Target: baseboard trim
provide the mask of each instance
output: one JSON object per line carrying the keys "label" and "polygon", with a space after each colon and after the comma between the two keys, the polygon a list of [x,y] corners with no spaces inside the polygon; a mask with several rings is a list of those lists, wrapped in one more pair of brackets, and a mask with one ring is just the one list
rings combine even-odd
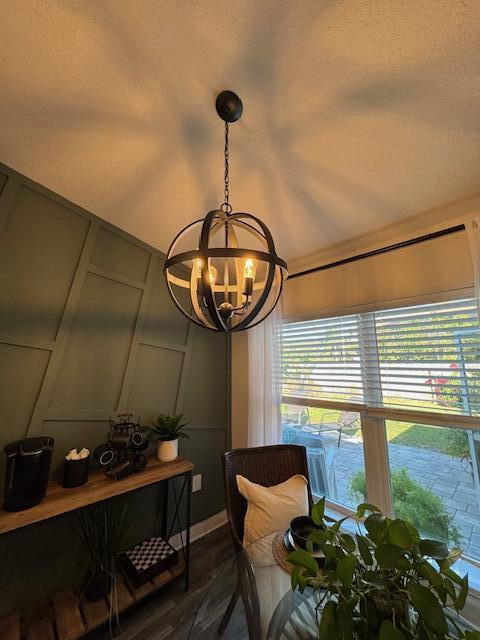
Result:
{"label": "baseboard trim", "polygon": [[[224,510],[210,517],[205,520],[195,524],[191,528],[191,543],[199,539],[219,528],[227,523],[227,515],[225,510]],[[170,543],[177,551],[181,546],[181,538],[180,534],[176,534],[170,539]],[[185,540],[185,529],[182,533],[183,540]]]}

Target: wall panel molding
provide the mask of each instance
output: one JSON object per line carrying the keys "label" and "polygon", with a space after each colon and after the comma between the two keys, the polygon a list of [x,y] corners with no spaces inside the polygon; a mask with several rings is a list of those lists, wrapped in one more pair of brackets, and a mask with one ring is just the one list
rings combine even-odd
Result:
{"label": "wall panel molding", "polygon": [[[173,394],[168,401],[163,393],[159,393],[175,413],[183,412],[188,387],[190,412],[192,403],[192,386],[201,388],[197,373],[191,374],[192,357],[197,363],[195,371],[199,370],[198,358],[204,358],[209,348],[202,344],[208,335],[197,331],[173,310],[164,285],[162,270],[164,254],[43,187],[0,164],[0,173],[7,177],[0,198],[0,224],[6,221],[22,187],[38,194],[39,200],[47,198],[74,215],[79,215],[88,220],[88,229],[69,290],[65,292],[65,305],[53,340],[26,339],[12,339],[0,335],[0,343],[47,351],[50,355],[29,422],[17,437],[40,435],[49,426],[44,423],[55,421],[68,423],[103,422],[119,413],[127,412],[144,413],[143,407],[131,406],[130,400],[140,348],[150,348],[148,362],[157,361],[157,373],[150,381],[143,370],[142,381],[152,385],[171,389]],[[86,406],[84,411],[77,406],[50,406],[67,349],[72,337],[72,327],[78,312],[82,294],[85,289],[88,273],[121,284],[132,287],[141,292],[139,307],[129,341],[125,369],[121,374],[121,384],[117,402],[107,411],[105,407]],[[212,416],[212,424],[191,424],[190,431],[227,429],[226,408],[219,403],[220,416]],[[203,403],[204,392],[194,388],[193,394],[199,406]],[[182,359],[173,360],[166,358],[166,352],[177,352]],[[166,367],[158,380],[160,363],[165,359]],[[200,348],[196,356],[194,350],[197,339]],[[165,411],[165,407],[158,405],[158,412]],[[129,255],[133,261],[131,266],[127,263]],[[143,251],[148,258],[148,263],[142,256]],[[93,348],[87,342],[84,349]],[[104,305],[108,309],[109,302],[107,298]],[[41,242],[41,228],[37,234]],[[104,255],[110,248],[113,253]],[[184,325],[187,332],[179,330]],[[88,394],[87,380],[84,388]],[[153,292],[156,300],[152,305]],[[179,363],[171,369],[173,362]],[[143,264],[148,265],[143,272]]]}
{"label": "wall panel molding", "polygon": [[92,222],[90,226],[67,300],[56,338],[55,345],[32,416],[26,435],[28,437],[41,435],[46,412],[56,381],[66,347],[71,327],[80,298],[84,283],[90,258],[94,247],[98,231],[98,224]]}
{"label": "wall panel molding", "polygon": [[128,406],[128,400],[130,392],[137,359],[138,352],[149,302],[151,290],[153,285],[155,262],[155,256],[151,255],[150,257],[145,286],[143,286],[143,292],[136,324],[132,338],[132,341],[126,368],[122,386],[118,402],[116,409],[118,413],[124,413],[130,410]]}
{"label": "wall panel molding", "polygon": [[104,277],[113,281],[122,283],[135,288],[143,290],[147,288],[147,284],[122,275],[108,269],[90,264],[88,268],[88,272]]}
{"label": "wall panel molding", "polygon": [[[21,185],[21,181],[18,175],[11,175],[6,174],[6,181],[0,194],[0,237],[8,220],[9,214]],[[0,169],[1,171],[1,164]]]}

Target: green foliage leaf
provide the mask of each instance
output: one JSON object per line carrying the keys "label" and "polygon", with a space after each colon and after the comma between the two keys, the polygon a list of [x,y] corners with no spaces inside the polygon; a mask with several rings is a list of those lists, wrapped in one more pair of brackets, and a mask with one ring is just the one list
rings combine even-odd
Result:
{"label": "green foliage leaf", "polygon": [[468,573],[462,579],[458,596],[454,604],[456,610],[459,611],[463,609],[465,605],[468,592],[468,588],[469,584],[468,579]]}
{"label": "green foliage leaf", "polygon": [[291,574],[291,587],[294,592],[299,585],[299,577],[301,573],[301,569],[299,566],[295,566]]}
{"label": "green foliage leaf", "polygon": [[456,572],[449,568],[442,570],[442,574],[446,576],[456,584],[459,586],[462,586],[462,579]]}
{"label": "green foliage leaf", "polygon": [[455,587],[452,581],[448,578],[444,578],[443,583],[446,590],[453,602],[457,599],[457,595]]}
{"label": "green foliage leaf", "polygon": [[336,621],[337,625],[340,629],[341,634],[341,638],[345,639],[354,638],[353,631],[353,612],[351,607],[345,602],[338,602],[336,609]]}
{"label": "green foliage leaf", "polygon": [[459,548],[453,548],[448,551],[448,555],[443,559],[437,559],[437,563],[442,571],[447,569],[454,565],[457,561],[462,555],[463,551]]}
{"label": "green foliage leaf", "polygon": [[377,507],[376,506],[369,503],[362,503],[357,506],[357,510],[356,514],[359,519],[363,518],[366,512],[374,513],[381,513],[381,510]]}
{"label": "green foliage leaf", "polygon": [[382,573],[374,571],[367,571],[365,574],[364,579],[367,583],[373,586],[377,589],[382,590],[385,586],[384,581],[382,575]]}
{"label": "green foliage leaf", "polygon": [[336,603],[330,600],[326,604],[323,610],[319,626],[319,638],[322,638],[322,640],[333,640],[337,638],[335,614],[337,605]]}
{"label": "green foliage leaf", "polygon": [[318,502],[314,504],[311,515],[313,520],[316,525],[323,525],[323,519],[325,511],[325,496],[318,501]]}
{"label": "green foliage leaf", "polygon": [[416,527],[407,520],[403,521],[409,532],[411,537],[414,544],[418,544],[420,541],[420,535]]}
{"label": "green foliage leaf", "polygon": [[397,546],[392,544],[383,544],[378,546],[375,552],[375,557],[379,565],[383,568],[394,568],[402,571],[407,571],[410,567],[410,562],[405,556],[405,552]]}
{"label": "green foliage leaf", "polygon": [[349,517],[345,517],[338,520],[332,525],[331,529],[334,533],[338,533],[342,525],[345,521],[349,519]]}
{"label": "green foliage leaf", "polygon": [[373,563],[373,558],[369,549],[368,539],[366,537],[359,534],[356,534],[357,545],[359,550],[360,555],[362,559],[367,566],[371,566]]}
{"label": "green foliage leaf", "polygon": [[308,536],[308,540],[315,544],[322,544],[331,538],[331,531],[326,529],[324,530],[317,530],[312,531]]}
{"label": "green foliage leaf", "polygon": [[419,575],[430,583],[431,585],[436,586],[443,585],[443,581],[441,575],[435,569],[428,561],[423,560],[414,565]]}
{"label": "green foliage leaf", "polygon": [[413,582],[408,585],[408,590],[410,594],[411,601],[413,606],[421,618],[424,626],[438,634],[446,635],[448,631],[446,619],[442,608],[439,602],[433,593],[427,588],[422,585]]}
{"label": "green foliage leaf", "polygon": [[318,565],[314,558],[306,551],[298,549],[289,554],[287,557],[288,562],[289,562],[295,566],[299,566],[304,568],[310,571],[313,576],[317,575],[318,571]]}
{"label": "green foliage leaf", "polygon": [[399,519],[396,519],[389,525],[387,533],[387,541],[403,549],[408,550],[412,547],[414,541],[409,530],[404,521]]}
{"label": "green foliage leaf", "polygon": [[379,635],[379,640],[405,640],[405,636],[400,630],[396,628],[390,620],[385,620],[382,624]]}
{"label": "green foliage leaf", "polygon": [[367,517],[364,523],[367,530],[370,538],[375,544],[379,544],[383,542],[385,538],[386,533],[388,524],[387,520],[382,514],[378,513],[373,513]]}
{"label": "green foliage leaf", "polygon": [[181,423],[182,415],[171,416],[167,414],[160,414],[155,422],[150,423],[153,425],[148,429],[157,435],[161,439],[174,439],[178,437],[189,438],[188,434],[185,434],[182,430],[187,426],[186,423]]}
{"label": "green foliage leaf", "polygon": [[428,557],[435,559],[443,559],[448,557],[449,551],[447,545],[444,543],[439,541],[427,539],[422,539],[418,545],[421,554]]}
{"label": "green foliage leaf", "polygon": [[346,556],[339,561],[336,570],[336,575],[342,582],[345,587],[349,587],[352,585],[353,577],[355,569],[357,562],[355,556]]}
{"label": "green foliage leaf", "polygon": [[352,536],[346,533],[342,533],[339,537],[343,546],[347,551],[351,553],[356,550],[357,546]]}

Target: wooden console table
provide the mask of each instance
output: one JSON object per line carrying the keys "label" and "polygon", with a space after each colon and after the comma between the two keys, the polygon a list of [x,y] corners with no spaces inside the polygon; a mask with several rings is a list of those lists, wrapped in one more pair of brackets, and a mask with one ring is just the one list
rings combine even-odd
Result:
{"label": "wooden console table", "polygon": [[[171,581],[183,575],[185,579],[185,589],[189,587],[190,555],[190,520],[193,464],[187,460],[179,458],[171,463],[162,463],[154,459],[149,460],[144,470],[117,481],[105,476],[103,471],[91,473],[88,483],[78,488],[66,489],[54,482],[49,483],[46,496],[40,504],[27,510],[16,512],[0,511],[0,533],[6,533],[89,505],[157,483],[163,483],[164,488],[162,508],[162,538],[167,536],[168,481],[179,476],[184,476],[184,485],[178,500],[175,492],[176,516],[185,488],[187,505],[184,556],[177,565],[140,588],[136,588],[119,573],[117,588],[119,612],[126,610]],[[0,640],[20,640],[24,638],[31,640],[76,640],[108,621],[111,604],[109,598],[96,602],[89,602],[77,597],[71,589],[66,589],[54,595],[50,607],[27,612],[23,615],[16,613],[0,621]]]}

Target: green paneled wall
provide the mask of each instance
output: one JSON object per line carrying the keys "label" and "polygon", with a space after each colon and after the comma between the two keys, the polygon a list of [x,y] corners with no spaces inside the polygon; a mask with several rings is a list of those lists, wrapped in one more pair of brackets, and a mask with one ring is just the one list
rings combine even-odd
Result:
{"label": "green paneled wall", "polygon": [[[224,509],[220,457],[230,443],[227,413],[227,338],[189,325],[169,300],[162,274],[163,254],[4,166],[0,167],[0,447],[15,439],[42,434],[52,435],[56,441],[52,472],[55,478],[61,478],[64,454],[72,447],[86,446],[92,449],[104,440],[112,415],[127,411],[141,417],[145,425],[160,412],[182,412],[189,425],[190,440],[181,442],[181,454],[191,459],[203,477],[203,490],[193,495],[193,522],[198,522]],[[34,585],[42,584],[42,597],[71,581],[80,560],[72,516],[62,516],[0,537],[0,615],[19,606],[26,606],[39,597]],[[130,500],[135,522],[130,532],[131,541],[138,541],[153,531],[158,503],[158,491],[152,487],[135,493]],[[0,483],[3,487],[4,455],[0,459]]]}

